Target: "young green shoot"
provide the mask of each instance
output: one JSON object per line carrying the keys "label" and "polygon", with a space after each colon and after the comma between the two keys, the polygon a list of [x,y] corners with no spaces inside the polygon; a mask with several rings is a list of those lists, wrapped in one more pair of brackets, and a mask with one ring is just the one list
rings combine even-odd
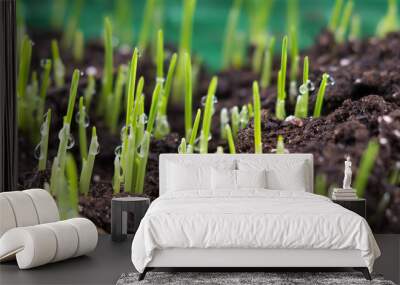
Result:
{"label": "young green shoot", "polygon": [[383,37],[387,34],[391,32],[397,31],[399,29],[399,25],[397,13],[397,0],[388,0],[388,7],[387,14],[382,18],[378,24],[376,31],[376,33],[379,37]]}
{"label": "young green shoot", "polygon": [[164,50],[163,35],[163,31],[161,30],[158,31],[157,42],[157,54],[156,58],[157,74],[157,79],[163,81],[164,81]]}
{"label": "young green shoot", "polygon": [[147,124],[146,132],[150,133],[151,134],[153,130],[154,125],[156,116],[158,109],[158,99],[162,88],[162,84],[161,83],[157,83],[153,92],[152,99],[149,116]]}
{"label": "young green shoot", "polygon": [[254,0],[252,1],[245,1],[249,11],[248,18],[249,22],[250,38],[250,44],[254,45],[262,38],[265,36],[265,31],[272,7],[274,0]]}
{"label": "young green shoot", "polygon": [[116,31],[117,37],[121,40],[122,44],[127,45],[131,45],[133,41],[133,32],[130,24],[132,20],[133,8],[133,1],[127,0],[115,0],[115,7],[114,14],[113,18],[116,25]]}
{"label": "young green shoot", "polygon": [[240,69],[243,65],[245,60],[246,46],[247,43],[246,38],[246,34],[243,32],[237,32],[235,35],[233,45],[235,48],[232,53],[231,65],[236,69]]}
{"label": "young green shoot", "polygon": [[286,80],[287,58],[287,43],[288,39],[286,35],[283,39],[282,45],[281,60],[281,65],[280,69],[278,73],[278,79],[277,98],[275,110],[275,114],[277,118],[281,120],[285,119],[286,115],[285,106],[286,93],[285,88],[286,84]]}
{"label": "young green shoot", "polygon": [[26,94],[27,86],[29,78],[29,74],[31,61],[32,48],[32,44],[29,38],[25,36],[22,43],[19,58],[18,78],[17,85],[18,107],[18,123],[19,127],[25,131],[27,131],[27,124],[26,111],[27,105],[25,96]]}
{"label": "young green shoot", "polygon": [[187,152],[187,147],[186,140],[185,138],[181,138],[181,142],[178,147],[178,153],[181,154],[186,154]]}
{"label": "young green shoot", "polygon": [[41,128],[40,131],[41,138],[38,146],[40,149],[38,168],[39,171],[45,171],[47,162],[48,146],[49,132],[50,128],[51,118],[51,109],[48,109],[45,119]]}
{"label": "young green shoot", "polygon": [[349,39],[354,41],[361,38],[361,18],[359,14],[355,14],[352,18]]}
{"label": "young green shoot", "polygon": [[231,110],[231,119],[232,131],[234,139],[238,138],[237,137],[238,132],[240,127],[240,119],[239,108],[236,106],[234,106]]}
{"label": "young green shoot", "polygon": [[83,100],[85,98],[81,97],[80,96],[79,103],[79,111],[77,115],[77,120],[79,127],[79,142],[80,152],[82,159],[86,159],[87,157],[87,138],[86,129],[89,123],[87,118],[88,118]]}
{"label": "young green shoot", "polygon": [[222,68],[227,69],[231,63],[233,43],[234,42],[234,38],[238,23],[240,15],[241,6],[242,4],[242,0],[234,0],[231,8],[229,12],[228,19],[225,31],[225,37],[223,46],[222,57]]}
{"label": "young green shoot", "polygon": [[107,114],[109,114],[108,119],[109,127],[111,132],[115,134],[117,131],[118,121],[120,117],[121,111],[121,105],[123,92],[123,88],[126,80],[127,67],[124,65],[120,65],[118,69],[118,72],[115,86],[114,87],[114,92],[112,98],[111,96],[109,97],[108,112]]}
{"label": "young green shoot", "polygon": [[285,154],[285,149],[283,136],[282,135],[278,135],[277,140],[276,153],[279,154]]}
{"label": "young green shoot", "polygon": [[261,129],[261,106],[260,99],[258,82],[254,80],[253,85],[253,96],[254,116],[254,145],[255,153],[262,153]]}
{"label": "young green shoot", "polygon": [[82,31],[81,30],[77,30],[75,33],[73,49],[73,56],[75,61],[78,62],[82,62],[84,55],[84,36]]}
{"label": "young green shoot", "polygon": [[82,166],[79,184],[80,193],[81,191],[86,197],[89,191],[90,183],[93,171],[93,169],[95,158],[99,151],[99,145],[96,132],[96,128],[94,126],[92,129],[92,135],[90,144],[87,158],[82,158]]}
{"label": "young green shoot", "polygon": [[265,36],[263,37],[262,37],[257,40],[255,50],[252,57],[252,68],[253,72],[259,74],[261,69],[263,60],[263,56],[266,44],[266,36]]}
{"label": "young green shoot", "polygon": [[358,169],[356,178],[355,179],[354,186],[357,192],[357,196],[361,198],[365,196],[365,190],[368,183],[369,177],[373,168],[379,152],[379,144],[376,139],[371,139],[368,144],[362,155]]}
{"label": "young green shoot", "polygon": [[127,90],[126,98],[127,96],[127,103],[126,118],[125,123],[126,129],[125,127],[125,132],[126,134],[128,130],[127,128],[132,122],[133,117],[132,119],[133,110],[135,99],[135,93],[136,75],[137,71],[138,55],[138,49],[135,48],[132,57],[130,65],[129,75],[128,79]]}
{"label": "young green shoot", "polygon": [[250,103],[248,103],[247,106],[249,116],[249,120],[250,119],[254,117],[253,105]]}
{"label": "young green shoot", "polygon": [[211,81],[209,86],[205,105],[204,110],[203,120],[201,133],[200,136],[200,153],[204,154],[209,152],[208,151],[208,144],[210,133],[211,123],[213,112],[214,106],[214,98],[218,82],[218,80],[216,76],[214,76]]}
{"label": "young green shoot", "polygon": [[104,67],[103,72],[101,96],[97,111],[100,113],[104,112],[107,108],[108,98],[112,95],[113,81],[113,57],[112,34],[112,25],[110,20],[107,16],[104,20],[104,46],[105,50],[104,57]]}
{"label": "young green shoot", "polygon": [[243,129],[248,125],[249,119],[249,114],[248,107],[245,105],[243,105],[239,115],[240,117],[240,124],[239,128],[242,129]]}
{"label": "young green shoot", "polygon": [[298,18],[298,11],[299,9],[297,0],[289,0],[288,4],[287,19],[287,27],[289,35],[290,55],[290,65],[291,63],[290,72],[290,97],[293,101],[297,94],[297,81],[296,83],[297,78],[299,61],[298,35],[298,27],[299,23]]}
{"label": "young green shoot", "polygon": [[326,72],[322,76],[322,80],[319,88],[315,104],[313,115],[314,118],[316,118],[320,117],[322,111],[322,107],[326,89],[327,84],[329,76]]}
{"label": "young green shoot", "polygon": [[62,61],[59,53],[59,49],[57,40],[52,40],[51,45],[52,55],[54,66],[53,71],[54,75],[54,79],[56,87],[59,88],[63,87],[65,84],[65,67]]}
{"label": "young green shoot", "polygon": [[303,83],[300,87],[299,89],[300,93],[297,99],[295,110],[295,116],[298,118],[306,118],[308,115],[308,110],[309,92],[311,88],[311,84],[312,84],[309,80],[309,60],[307,55],[304,59],[303,64]]}
{"label": "young green shoot", "polygon": [[346,3],[344,10],[338,29],[337,29],[335,34],[335,38],[338,43],[343,43],[345,39],[346,33],[348,29],[349,26],[352,13],[353,6],[353,2],[354,1],[350,0]]}
{"label": "young green shoot", "polygon": [[67,18],[67,22],[65,26],[65,30],[63,34],[62,43],[63,48],[65,49],[69,49],[72,47],[76,30],[77,30],[79,23],[79,19],[81,14],[83,2],[85,0],[75,0],[73,3],[72,11],[71,15]]}
{"label": "young green shoot", "polygon": [[262,67],[261,78],[260,85],[263,90],[264,90],[268,87],[269,87],[271,80],[272,69],[274,54],[275,39],[276,38],[272,37],[269,40],[268,45],[265,51],[263,64]]}
{"label": "young green shoot", "polygon": [[224,108],[221,109],[220,114],[220,131],[221,139],[226,139],[226,136],[225,127],[229,122],[229,118],[228,109],[224,107]]}
{"label": "young green shoot", "polygon": [[44,62],[43,66],[43,70],[41,78],[40,95],[40,97],[37,109],[37,115],[36,117],[39,125],[42,121],[44,113],[46,94],[47,96],[47,91],[50,84],[50,77],[52,62],[50,59],[46,59]]}
{"label": "young green shoot", "polygon": [[93,96],[96,92],[96,83],[95,74],[96,74],[95,70],[88,70],[91,71],[87,73],[87,85],[85,88],[83,94],[84,92],[85,105],[87,109],[88,112],[88,114],[91,106],[91,103]]}
{"label": "young green shoot", "polygon": [[171,59],[167,75],[167,78],[163,87],[163,92],[161,92],[159,110],[157,114],[156,123],[156,127],[154,135],[156,139],[160,139],[166,136],[170,132],[170,128],[169,123],[167,117],[167,109],[169,97],[171,91],[172,81],[175,69],[177,59],[177,55],[175,52],[171,58]]}
{"label": "young green shoot", "polygon": [[186,140],[189,140],[192,124],[192,73],[190,56],[187,54],[185,54],[185,114],[185,136]]}
{"label": "young green shoot", "polygon": [[152,25],[152,16],[154,12],[154,8],[155,0],[146,0],[146,2],[144,10],[142,24],[139,36],[138,46],[141,52],[145,51],[148,45],[149,37],[149,35],[151,31],[150,29]]}
{"label": "young green shoot", "polygon": [[317,174],[315,178],[315,187],[314,185],[315,192],[316,194],[324,196],[328,196],[327,178],[325,174]]}
{"label": "young green shoot", "polygon": [[113,193],[115,194],[120,193],[121,177],[121,173],[120,156],[118,155],[116,155],[114,161],[114,167],[113,186]]}
{"label": "young green shoot", "polygon": [[228,142],[229,150],[231,154],[235,154],[236,152],[235,148],[234,139],[232,133],[231,128],[229,124],[226,124],[225,126],[225,130]]}
{"label": "young green shoot", "polygon": [[65,183],[63,188],[60,192],[62,193],[58,200],[58,201],[63,200],[65,205],[60,207],[60,215],[62,219],[70,218],[78,216],[78,199],[79,195],[78,190],[78,173],[76,163],[74,159],[72,154],[68,153],[66,158],[66,162],[65,173],[66,179],[64,179]]}
{"label": "young green shoot", "polygon": [[331,14],[330,23],[329,21],[328,29],[333,33],[335,32],[338,26],[341,12],[343,4],[343,0],[336,0],[335,3],[334,7]]}
{"label": "young green shoot", "polygon": [[194,123],[192,128],[191,135],[189,141],[188,149],[188,153],[192,153],[194,149],[194,145],[196,140],[199,126],[201,117],[201,109],[197,109],[197,111]]}

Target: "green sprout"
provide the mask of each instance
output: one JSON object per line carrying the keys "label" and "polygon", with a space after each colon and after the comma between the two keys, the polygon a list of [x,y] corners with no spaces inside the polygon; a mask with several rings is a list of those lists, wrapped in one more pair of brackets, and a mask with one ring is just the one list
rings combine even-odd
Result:
{"label": "green sprout", "polygon": [[225,130],[228,141],[229,150],[231,154],[235,154],[236,153],[234,141],[230,125],[228,124],[225,125]]}
{"label": "green sprout", "polygon": [[323,102],[325,94],[327,82],[328,82],[329,75],[326,73],[325,72],[322,76],[322,80],[319,88],[315,104],[314,110],[313,117],[316,118],[320,117],[322,109]]}
{"label": "green sprout", "polygon": [[72,47],[75,33],[78,27],[80,17],[84,0],[75,0],[72,8],[72,12],[70,16],[68,17],[67,22],[65,26],[65,30],[63,34],[62,45],[64,49],[68,49]]}
{"label": "green sprout", "polygon": [[62,129],[60,130],[59,137],[60,142],[58,147],[58,151],[56,156],[53,162],[51,173],[50,184],[51,194],[57,195],[60,190],[64,189],[63,184],[67,150],[70,146],[68,145],[70,137],[70,127],[72,119],[73,113],[77,92],[80,74],[79,70],[75,69],[73,73],[70,90],[68,106],[67,113],[64,119],[64,123]]}
{"label": "green sprout", "polygon": [[164,61],[164,49],[163,38],[163,34],[162,30],[160,30],[158,31],[157,44],[157,57],[156,55],[157,76],[160,80],[164,80],[164,65],[163,67]]}
{"label": "green sprout", "polygon": [[326,196],[328,196],[327,178],[325,174],[317,174],[315,178],[315,184],[314,188],[315,190],[314,192],[319,195]]}
{"label": "green sprout", "polygon": [[265,51],[263,64],[262,66],[261,79],[260,84],[262,89],[266,89],[270,85],[271,79],[273,60],[274,56],[274,51],[275,39],[276,38],[272,37],[269,40],[268,45]]}
{"label": "green sprout", "polygon": [[248,103],[247,106],[249,119],[254,117],[253,105],[250,103]]}
{"label": "green sprout", "polygon": [[38,124],[40,124],[43,118],[45,105],[45,101],[47,93],[48,88],[50,84],[50,77],[52,62],[50,59],[46,59],[44,62],[43,66],[43,70],[41,78],[40,95],[40,97],[37,109],[37,120]]}
{"label": "green sprout", "polygon": [[356,14],[352,17],[351,26],[349,38],[351,40],[355,40],[360,39],[361,35],[361,18],[359,14]]}
{"label": "green sprout", "polygon": [[52,55],[54,66],[53,73],[54,71],[54,78],[56,87],[59,88],[63,87],[65,83],[65,67],[60,57],[59,49],[57,40],[52,40],[51,45]]}
{"label": "green sprout", "polygon": [[46,116],[40,131],[41,137],[38,147],[40,148],[40,153],[39,157],[38,170],[41,171],[45,171],[47,162],[48,146],[49,132],[50,128],[51,118],[51,109],[48,109]]}
{"label": "green sprout", "polygon": [[242,4],[242,0],[234,0],[231,8],[229,12],[228,19],[225,32],[225,38],[223,46],[222,57],[222,67],[224,68],[228,68],[231,63],[232,57],[232,50],[234,39],[240,15],[241,6]]}
{"label": "green sprout", "polygon": [[105,49],[104,60],[104,68],[102,82],[102,91],[99,105],[97,111],[100,113],[105,111],[107,106],[105,105],[108,103],[109,97],[112,93],[113,83],[113,57],[112,34],[112,27],[110,19],[107,16],[104,20],[104,45]]}
{"label": "green sprout", "polygon": [[117,27],[116,31],[118,38],[120,38],[123,44],[132,44],[133,38],[133,33],[131,28],[129,24],[127,23],[131,23],[133,13],[130,11],[133,11],[132,6],[132,1],[128,0],[116,0],[115,3],[114,17],[113,17]]}
{"label": "green sprout", "polygon": [[[131,117],[134,105],[135,97],[135,93],[136,75],[137,71],[138,53],[138,49],[135,48],[132,57],[130,65],[127,88],[127,95],[126,93],[127,101],[126,120],[125,125],[126,127],[130,125],[132,121],[131,122]],[[125,133],[129,130],[125,129]]]}
{"label": "green sprout", "polygon": [[200,153],[204,154],[209,152],[208,151],[208,144],[210,132],[212,115],[213,115],[214,103],[214,98],[218,82],[218,77],[214,76],[211,81],[209,86],[205,104],[202,128],[200,136]]}
{"label": "green sprout", "polygon": [[258,82],[254,80],[253,85],[253,95],[254,115],[254,141],[255,153],[262,153],[261,129],[261,108]]}
{"label": "green sprout", "polygon": [[185,56],[185,114],[185,137],[187,141],[189,139],[192,125],[192,77],[191,62],[190,57],[187,53]]}
{"label": "green sprout", "polygon": [[216,152],[218,154],[223,154],[224,152],[224,148],[222,146],[218,146]]}
{"label": "green sprout", "polygon": [[75,33],[73,49],[73,56],[76,62],[82,62],[84,55],[84,36],[82,31],[81,30],[77,30]]}
{"label": "green sprout", "polygon": [[189,153],[193,153],[195,143],[197,135],[201,117],[201,109],[198,109],[196,115],[194,123],[192,128],[191,135],[189,140],[189,144],[187,148],[187,152]]}
{"label": "green sprout", "polygon": [[157,115],[156,121],[155,138],[160,139],[167,135],[170,131],[170,128],[167,117],[167,109],[172,83],[174,73],[177,59],[177,55],[178,54],[174,53],[171,58],[171,59],[167,75],[167,78],[163,87],[163,92],[161,92],[160,106]]}
{"label": "green sprout", "polygon": [[343,0],[336,0],[335,3],[334,8],[333,8],[330,20],[328,27],[330,31],[334,33],[338,27],[340,15],[342,8],[343,4]]}
{"label": "green sprout", "polygon": [[263,60],[263,56],[266,44],[266,37],[261,37],[256,43],[255,50],[252,57],[252,69],[255,73],[259,74],[262,66]]}
{"label": "green sprout", "polygon": [[257,43],[259,40],[265,36],[265,29],[270,16],[272,9],[273,0],[254,0],[250,1],[245,1],[249,9],[248,13],[250,36],[250,43],[253,44]]}
{"label": "green sprout", "polygon": [[295,116],[298,118],[306,118],[308,115],[308,110],[309,92],[313,88],[309,86],[312,84],[309,80],[309,60],[307,55],[304,59],[303,66],[303,83],[300,87],[300,94],[297,99],[295,110]]}
{"label": "green sprout", "polygon": [[62,179],[63,185],[63,189],[67,191],[61,191],[60,195],[57,200],[59,204],[60,214],[61,218],[64,219],[75,217],[78,215],[78,175],[76,163],[72,155],[68,153],[66,158],[65,169],[65,179],[64,174]]}
{"label": "green sprout", "polygon": [[120,65],[118,69],[118,72],[115,86],[114,87],[114,91],[113,96],[109,96],[109,102],[108,106],[111,107],[107,109],[108,111],[108,117],[107,119],[110,130],[112,133],[116,133],[117,130],[118,120],[120,118],[121,110],[121,106],[123,89],[124,83],[125,85],[127,69],[125,65]]}
{"label": "green sprout", "polygon": [[87,109],[88,113],[89,113],[90,108],[92,99],[94,94],[96,93],[96,81],[94,72],[89,72],[88,74],[87,81],[87,85],[85,88],[83,94],[84,92],[85,105]]}
{"label": "green sprout", "polygon": [[346,3],[344,10],[339,26],[336,31],[335,34],[335,38],[338,43],[342,43],[344,42],[346,33],[348,29],[352,12],[353,6],[353,2],[354,1],[350,0]]}
{"label": "green sprout", "polygon": [[99,145],[96,132],[96,128],[94,126],[92,129],[92,135],[88,153],[87,158],[82,157],[82,166],[79,184],[80,193],[81,191],[86,197],[89,191],[90,181],[92,176],[95,157],[98,154],[99,150]]}
{"label": "green sprout", "polygon": [[285,106],[286,93],[285,89],[286,81],[287,56],[287,43],[288,39],[286,35],[283,39],[282,46],[281,61],[281,65],[280,69],[278,73],[278,78],[277,97],[275,114],[277,118],[281,120],[285,119],[286,115]]}
{"label": "green sprout", "polygon": [[146,2],[143,15],[143,19],[141,28],[139,36],[138,46],[141,52],[145,51],[148,45],[149,36],[152,19],[153,11],[154,13],[154,8],[155,0],[146,0]]}
{"label": "green sprout", "polygon": [[285,154],[285,149],[283,136],[282,135],[278,135],[277,140],[276,153],[279,154]]}
{"label": "green sprout", "polygon": [[196,4],[196,0],[186,0],[182,2],[184,3],[183,12],[183,16],[181,26],[181,30],[180,41],[179,45],[177,69],[174,85],[175,90],[173,100],[177,103],[181,103],[185,93],[185,68],[186,60],[184,54],[191,54],[191,47],[193,24],[194,15]]}
{"label": "green sprout", "polygon": [[379,152],[379,144],[375,139],[371,139],[368,144],[362,155],[361,159],[354,185],[357,192],[357,197],[364,197],[365,193],[365,189],[368,183],[369,177],[373,168]]}
{"label": "green sprout", "polygon": [[29,38],[25,36],[22,43],[19,58],[18,78],[17,85],[18,107],[18,121],[19,127],[25,131],[27,131],[27,127],[26,108],[28,107],[26,101],[26,94],[27,86],[29,78],[29,73],[31,60],[32,48],[32,44]]}
{"label": "green sprout", "polygon": [[237,32],[235,35],[233,45],[235,48],[232,53],[232,60],[231,64],[235,69],[239,69],[243,66],[244,62],[245,55],[246,49],[246,34],[243,32]]}
{"label": "green sprout", "polygon": [[181,154],[186,154],[187,152],[187,146],[185,138],[181,138],[181,142],[178,147],[178,153]]}
{"label": "green sprout", "polygon": [[297,77],[299,66],[299,58],[298,35],[298,23],[299,25],[298,16],[298,11],[299,9],[297,0],[289,0],[288,4],[287,19],[287,29],[289,34],[290,56],[290,65],[291,63],[290,72],[290,91],[289,93],[292,100],[296,97],[297,93]]}
{"label": "green sprout", "polygon": [[115,156],[114,163],[114,167],[113,186],[113,193],[115,194],[120,193],[121,177],[121,168],[120,161],[120,157],[118,154]]}
{"label": "green sprout", "polygon": [[88,125],[86,108],[85,107],[83,101],[84,97],[80,97],[79,104],[79,110],[77,118],[78,123],[79,127],[79,139],[80,153],[82,158],[85,159],[87,158],[87,138],[86,129]]}
{"label": "green sprout", "polygon": [[383,37],[387,34],[394,31],[397,31],[399,27],[398,19],[397,14],[397,1],[395,0],[388,0],[388,10],[386,15],[382,18],[378,24],[376,31],[376,35],[380,36],[378,37]]}
{"label": "green sprout", "polygon": [[240,126],[240,119],[239,108],[236,106],[234,106],[231,110],[231,118],[232,130],[233,136],[236,140],[237,136]]}
{"label": "green sprout", "polygon": [[229,122],[229,118],[228,109],[224,107],[224,108],[221,109],[220,114],[220,131],[221,139],[226,139],[226,136],[225,127]]}
{"label": "green sprout", "polygon": [[[35,114],[35,109],[38,105],[38,103],[40,99],[38,96],[39,92],[39,86],[37,72],[33,70],[32,75],[31,82],[28,86],[26,91],[25,102],[25,112],[24,116],[27,118],[34,118]],[[38,142],[38,133],[40,133],[36,130],[37,124],[36,126],[36,121],[31,119],[27,119],[26,122],[27,129],[25,131],[31,135],[31,140],[32,138],[34,142]]]}
{"label": "green sprout", "polygon": [[239,115],[240,117],[240,129],[244,129],[248,124],[249,120],[249,114],[248,107],[245,105],[243,105]]}

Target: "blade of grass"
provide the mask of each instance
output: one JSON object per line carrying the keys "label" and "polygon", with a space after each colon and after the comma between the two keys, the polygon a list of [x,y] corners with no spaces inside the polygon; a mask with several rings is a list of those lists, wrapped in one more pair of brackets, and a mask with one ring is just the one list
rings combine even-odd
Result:
{"label": "blade of grass", "polygon": [[260,99],[258,82],[254,80],[253,85],[253,95],[254,115],[254,144],[255,153],[262,153],[261,129],[261,112]]}
{"label": "blade of grass", "polygon": [[328,28],[331,32],[335,32],[338,26],[340,15],[342,8],[343,4],[343,0],[336,0],[335,3],[334,7],[332,11],[330,21],[328,27]]}
{"label": "blade of grass", "polygon": [[111,107],[106,110],[109,110],[109,117],[108,121],[109,123],[110,131],[115,134],[117,131],[118,122],[121,114],[121,106],[123,89],[126,79],[126,74],[127,70],[125,65],[120,65],[118,69],[118,72],[115,86],[113,96],[108,98],[110,98],[109,106]]}
{"label": "blade of grass", "polygon": [[29,73],[31,60],[32,48],[32,44],[30,40],[27,36],[24,36],[19,57],[19,61],[18,78],[17,85],[18,103],[19,101],[18,110],[18,123],[20,128],[27,131],[27,119],[25,115],[26,113],[26,107],[25,96],[28,82],[29,78]]}
{"label": "blade of grass", "polygon": [[203,122],[202,127],[200,138],[200,153],[205,154],[203,153],[208,153],[208,142],[210,133],[211,121],[213,113],[213,110],[214,98],[218,82],[218,77],[214,76],[211,81],[208,90],[206,102],[204,110]]}
{"label": "blade of grass", "polygon": [[285,149],[283,137],[282,135],[278,135],[277,140],[276,153],[279,154],[285,154]]}
{"label": "blade of grass", "polygon": [[154,12],[154,7],[155,1],[153,0],[146,0],[146,2],[143,15],[143,19],[141,28],[139,36],[138,46],[141,52],[145,51],[148,45],[150,31],[153,12]]}
{"label": "blade of grass", "polygon": [[226,135],[225,128],[226,124],[230,123],[229,122],[229,118],[228,109],[224,107],[224,108],[221,109],[220,114],[220,129],[221,139],[226,139]]}
{"label": "blade of grass", "polygon": [[197,136],[199,124],[200,124],[201,114],[201,109],[197,109],[197,111],[195,119],[191,133],[190,140],[189,139],[189,144],[192,148],[192,149],[194,148],[194,144]]}
{"label": "blade of grass", "polygon": [[76,217],[78,214],[78,176],[76,163],[73,156],[69,153],[67,154],[66,163],[66,175],[68,188],[67,189],[69,205],[68,213],[68,217]]}
{"label": "blade of grass", "polygon": [[335,34],[335,38],[338,43],[343,43],[345,39],[346,33],[347,32],[350,21],[351,16],[353,7],[353,2],[354,1],[350,0],[346,3],[344,10],[340,23],[340,24]]}
{"label": "blade of grass", "polygon": [[37,123],[38,121],[39,125],[43,118],[46,97],[48,88],[50,84],[50,77],[52,62],[50,59],[46,59],[44,62],[40,89],[40,99],[37,110]]}
{"label": "blade of grass", "polygon": [[270,85],[271,79],[272,69],[274,54],[275,38],[271,37],[269,41],[268,46],[265,51],[264,58],[263,66],[262,67],[261,79],[260,84],[262,89],[266,89]]}
{"label": "blade of grass", "polygon": [[395,0],[388,0],[388,9],[387,13],[380,21],[377,26],[376,33],[379,37],[383,37],[388,33],[396,31],[399,29],[398,17],[397,14],[397,1]]}
{"label": "blade of grass", "polygon": [[103,33],[105,53],[104,54],[104,66],[102,82],[102,91],[100,101],[98,107],[98,113],[100,114],[106,111],[109,95],[110,97],[112,93],[113,83],[113,57],[112,34],[112,25],[110,19],[107,17],[105,17],[104,22],[104,33]]}
{"label": "blade of grass", "polygon": [[121,177],[121,169],[119,155],[116,155],[114,161],[114,167],[113,186],[113,193],[115,194],[120,193]]}
{"label": "blade of grass", "polygon": [[237,28],[238,23],[240,16],[240,11],[242,3],[242,0],[234,0],[229,12],[227,23],[225,31],[225,37],[223,46],[222,57],[222,68],[224,69],[228,68],[231,63],[232,55],[232,44],[234,41],[234,35]]}
{"label": "blade of grass", "polygon": [[88,122],[86,121],[87,117],[86,110],[83,101],[83,97],[80,97],[79,104],[78,122],[79,126],[79,143],[81,158],[83,159],[87,159],[87,138],[86,129]]}
{"label": "blade of grass", "polygon": [[46,116],[45,121],[44,121],[40,131],[41,136],[40,145],[40,154],[38,166],[38,170],[43,172],[46,168],[47,161],[48,147],[49,134],[51,119],[51,109],[48,109]]}
{"label": "blade of grass", "polygon": [[231,129],[229,124],[226,124],[225,126],[225,130],[228,142],[229,150],[231,154],[236,154],[235,146],[233,137]]}
{"label": "blade of grass", "polygon": [[278,73],[278,84],[276,110],[276,117],[279,119],[283,120],[286,116],[285,105],[286,93],[285,89],[286,83],[286,79],[287,57],[287,37],[286,35],[283,39],[282,45],[281,62],[281,67]]}
{"label": "blade of grass", "polygon": [[314,110],[313,117],[316,118],[320,117],[322,109],[323,102],[326,89],[327,82],[329,75],[326,73],[325,72],[322,76],[322,80],[319,88],[315,104]]}
{"label": "blade of grass", "polygon": [[82,168],[80,177],[79,186],[80,192],[87,196],[87,195],[89,191],[90,183],[93,171],[93,169],[95,158],[99,151],[99,145],[96,132],[96,128],[94,126],[92,129],[92,135],[87,158],[83,158],[82,163]]}
{"label": "blade of grass", "polygon": [[192,124],[192,77],[191,62],[189,54],[185,54],[185,114],[184,112],[185,118],[185,136],[186,140],[189,140]]}
{"label": "blade of grass", "polygon": [[62,61],[59,53],[59,49],[57,40],[52,40],[51,45],[52,54],[54,66],[53,73],[54,71],[54,76],[55,84],[57,88],[62,88],[65,84],[65,67]]}
{"label": "blade of grass", "polygon": [[354,186],[357,192],[357,197],[365,197],[365,190],[368,183],[369,177],[374,166],[377,157],[379,152],[379,144],[376,139],[371,139],[368,144],[366,149],[365,149],[361,158],[360,163],[355,181]]}
{"label": "blade of grass", "polygon": [[164,61],[164,52],[163,35],[163,31],[161,30],[158,31],[157,44],[157,58],[156,62],[157,70],[157,78],[161,79],[159,80],[164,80],[164,65],[163,67]]}
{"label": "blade of grass", "polygon": [[233,137],[234,137],[236,140],[237,136],[240,126],[240,119],[239,108],[236,106],[234,106],[231,110],[231,121]]}

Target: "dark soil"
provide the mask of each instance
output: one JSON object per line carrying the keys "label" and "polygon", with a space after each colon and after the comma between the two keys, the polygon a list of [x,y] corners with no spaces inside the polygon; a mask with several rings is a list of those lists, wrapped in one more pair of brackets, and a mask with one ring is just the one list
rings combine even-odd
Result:
{"label": "dark soil", "polygon": [[[368,216],[375,232],[379,232],[384,229],[396,232],[400,231],[400,208],[398,188],[388,185],[387,180],[388,174],[395,166],[396,162],[400,160],[400,136],[395,136],[395,126],[400,132],[400,110],[395,104],[385,101],[381,96],[371,95],[353,101],[348,99],[337,109],[328,116],[316,119],[297,119],[287,122],[278,120],[270,116],[264,110],[262,118],[262,131],[263,153],[269,153],[276,148],[277,136],[281,134],[284,138],[285,148],[292,153],[312,153],[314,157],[315,176],[326,175],[328,185],[334,186],[340,186],[343,178],[343,162],[346,155],[350,155],[353,162],[353,172],[356,177],[361,156],[371,138],[376,137],[380,144],[379,155],[370,177],[366,193]],[[249,127],[239,132],[237,143],[237,151],[243,153],[249,153],[254,152],[253,127],[253,121]],[[391,196],[390,203],[380,219],[376,219],[378,205],[384,193],[389,193]]]}

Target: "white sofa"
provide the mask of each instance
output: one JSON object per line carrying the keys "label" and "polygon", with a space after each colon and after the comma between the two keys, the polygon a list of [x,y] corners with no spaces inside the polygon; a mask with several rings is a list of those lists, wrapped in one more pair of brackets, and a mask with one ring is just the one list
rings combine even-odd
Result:
{"label": "white sofa", "polygon": [[6,192],[0,193],[0,262],[16,259],[20,269],[27,269],[62,260],[86,254],[95,249],[97,244],[98,236],[97,230],[95,226],[90,220],[83,218],[77,218],[61,221],[59,221],[59,212],[53,197],[46,191],[42,189],[28,189],[30,190]]}

